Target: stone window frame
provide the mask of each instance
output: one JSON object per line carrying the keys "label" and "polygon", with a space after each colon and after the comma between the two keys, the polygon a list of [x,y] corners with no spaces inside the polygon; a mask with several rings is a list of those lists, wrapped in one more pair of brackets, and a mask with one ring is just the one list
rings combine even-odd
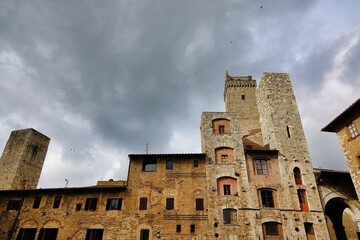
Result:
{"label": "stone window frame", "polygon": [[273,221],[268,221],[270,222],[265,222],[262,224],[264,235],[270,237],[276,237],[281,236],[281,224],[277,222]]}
{"label": "stone window frame", "polygon": [[167,210],[174,210],[174,204],[175,206],[174,201],[174,197],[169,197],[167,198],[166,199],[165,209]]}
{"label": "stone window frame", "polygon": [[235,164],[235,153],[233,148],[226,146],[221,146],[214,149],[215,159],[215,164],[220,165],[231,165]]}
{"label": "stone window frame", "polygon": [[275,189],[267,188],[261,188],[259,189],[258,190],[260,207],[263,208],[273,208],[277,207],[276,191]]}
{"label": "stone window frame", "polygon": [[[218,178],[217,177],[216,182],[218,191],[218,195],[221,196],[237,196],[238,194],[238,179],[234,177],[228,176],[223,176]],[[230,186],[230,192],[224,192],[229,190],[224,188],[229,188],[224,186]],[[231,194],[228,194],[229,193]]]}
{"label": "stone window frame", "polygon": [[148,198],[146,197],[140,197],[139,202],[139,210],[147,210],[147,204]]}
{"label": "stone window frame", "polygon": [[224,208],[223,211],[223,221],[224,225],[232,225],[237,223],[237,210],[234,208]]}
{"label": "stone window frame", "polygon": [[141,229],[140,232],[140,240],[149,240],[150,234],[150,229]]}
{"label": "stone window frame", "polygon": [[196,211],[203,211],[204,209],[204,199],[202,198],[196,198],[195,201],[195,207]]}
{"label": "stone window frame", "polygon": [[104,229],[99,229],[101,228],[97,229],[93,228],[91,229],[87,229],[86,234],[85,240],[102,240],[103,236]]}

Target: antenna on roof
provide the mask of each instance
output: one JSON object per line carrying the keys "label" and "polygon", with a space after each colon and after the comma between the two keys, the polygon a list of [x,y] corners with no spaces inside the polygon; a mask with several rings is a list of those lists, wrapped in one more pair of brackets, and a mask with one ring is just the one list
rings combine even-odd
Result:
{"label": "antenna on roof", "polygon": [[66,182],[65,189],[68,185],[68,181],[69,183],[68,179],[64,179]]}
{"label": "antenna on roof", "polygon": [[146,149],[145,150],[147,155],[148,153],[149,147],[149,143],[147,141],[146,145]]}

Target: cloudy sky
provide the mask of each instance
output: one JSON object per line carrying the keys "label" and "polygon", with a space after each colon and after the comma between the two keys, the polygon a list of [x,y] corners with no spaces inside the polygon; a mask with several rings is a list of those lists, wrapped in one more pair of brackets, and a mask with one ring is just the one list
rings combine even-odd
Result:
{"label": "cloudy sky", "polygon": [[69,186],[80,186],[93,185],[100,179],[126,179],[129,153],[145,153],[146,143],[149,143],[149,153],[169,153],[200,152],[200,119],[202,111],[224,111],[223,90],[226,69],[232,75],[250,75],[259,80],[262,72],[288,72],[291,76],[314,167],[345,169],[345,163],[335,134],[320,132],[322,128],[359,97],[360,81],[360,0],[337,1],[333,0],[259,0],[235,1],[171,0],[44,1],[1,1],[0,6],[0,149],[2,150],[12,130],[32,127],[50,137],[51,141],[40,181],[39,187],[65,187],[65,178],[69,180]]}

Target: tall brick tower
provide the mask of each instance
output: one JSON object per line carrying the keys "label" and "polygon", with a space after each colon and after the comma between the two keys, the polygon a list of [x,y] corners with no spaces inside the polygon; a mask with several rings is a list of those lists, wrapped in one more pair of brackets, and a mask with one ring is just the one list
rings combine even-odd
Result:
{"label": "tall brick tower", "polygon": [[206,112],[202,114],[201,128],[202,150],[206,155],[207,161],[207,175],[209,215],[210,228],[215,236],[221,239],[294,239],[328,239],[328,234],[325,219],[323,214],[305,138],[295,98],[289,76],[281,73],[264,73],[258,88],[251,76],[230,76],[227,72],[225,82],[224,99],[227,112]]}
{"label": "tall brick tower", "polygon": [[50,140],[48,137],[31,128],[14,131],[12,132],[7,142],[0,160],[0,190],[19,189],[36,189],[40,176],[47,151]]}

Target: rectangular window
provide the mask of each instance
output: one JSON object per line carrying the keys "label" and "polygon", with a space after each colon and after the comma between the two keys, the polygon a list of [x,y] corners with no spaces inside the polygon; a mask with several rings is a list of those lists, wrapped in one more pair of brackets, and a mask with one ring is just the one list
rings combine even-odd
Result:
{"label": "rectangular window", "polygon": [[269,190],[263,190],[262,189],[261,194],[262,207],[267,208],[274,208],[274,202],[273,195],[273,191]]}
{"label": "rectangular window", "polygon": [[17,236],[16,240],[35,240],[36,230],[37,232],[36,228],[21,228],[19,231],[19,232]]}
{"label": "rectangular window", "polygon": [[224,125],[220,125],[218,128],[220,134],[224,134],[225,132],[225,126]]}
{"label": "rectangular window", "polygon": [[223,209],[223,216],[224,224],[231,224],[235,223],[236,219],[237,219],[236,216],[236,210],[234,209]]}
{"label": "rectangular window", "polygon": [[179,224],[177,225],[176,226],[176,232],[179,233],[181,232],[181,225]]}
{"label": "rectangular window", "polygon": [[103,229],[87,229],[86,236],[85,240],[102,240],[103,236]]}
{"label": "rectangular window", "polygon": [[107,201],[106,210],[121,210],[122,204],[122,199],[120,198],[108,198]]}
{"label": "rectangular window", "polygon": [[190,233],[195,233],[195,224],[191,224],[190,227]]}
{"label": "rectangular window", "polygon": [[260,160],[255,160],[255,164],[256,172],[258,175],[268,175],[268,165],[267,160],[262,159]]}
{"label": "rectangular window", "polygon": [[355,125],[356,124],[352,123],[348,125],[349,134],[351,138],[354,138],[359,135]]}
{"label": "rectangular window", "polygon": [[268,236],[279,236],[279,234],[278,223],[274,222],[266,222],[268,223],[264,223],[265,227],[265,234]]}
{"label": "rectangular window", "polygon": [[76,211],[80,211],[82,206],[82,205],[83,204],[79,203],[77,204],[76,205]]}
{"label": "rectangular window", "polygon": [[196,198],[196,210],[200,210],[200,211],[204,210],[204,202],[203,198]]}
{"label": "rectangular window", "polygon": [[227,164],[228,162],[228,155],[221,155],[221,163],[223,164]]}
{"label": "rectangular window", "polygon": [[96,210],[97,202],[97,198],[87,198],[86,201],[85,205],[85,209],[83,210],[89,210],[94,211]]}
{"label": "rectangular window", "polygon": [[38,240],[56,240],[57,236],[58,230],[57,228],[41,228],[39,233]]}
{"label": "rectangular window", "polygon": [[197,168],[199,163],[198,160],[194,160],[193,165],[194,168]]}
{"label": "rectangular window", "polygon": [[241,95],[241,99],[244,100],[245,100],[245,95]]}
{"label": "rectangular window", "polygon": [[33,206],[34,209],[38,209],[40,205],[42,197],[35,197],[34,201]]}
{"label": "rectangular window", "polygon": [[225,184],[223,185],[224,195],[231,195],[231,185]]}
{"label": "rectangular window", "polygon": [[61,198],[63,197],[59,196],[55,196],[53,206],[53,208],[59,208],[61,202]]}
{"label": "rectangular window", "polygon": [[16,210],[16,211],[20,210],[21,204],[21,200],[10,200],[7,205],[7,210]]}
{"label": "rectangular window", "polygon": [[305,231],[307,236],[310,235],[314,235],[314,231],[313,224],[308,222],[306,222],[304,223]]}
{"label": "rectangular window", "polygon": [[141,199],[140,197],[139,210],[147,210],[147,198],[143,197]]}
{"label": "rectangular window", "polygon": [[149,240],[149,229],[141,229],[140,234],[140,240]]}
{"label": "rectangular window", "polygon": [[301,189],[299,189],[297,190],[298,198],[300,203],[307,203],[306,193],[305,190]]}
{"label": "rectangular window", "polygon": [[166,198],[166,210],[173,210],[174,208],[174,198]]}
{"label": "rectangular window", "polygon": [[144,160],[143,163],[142,171],[149,172],[151,172],[156,171],[157,167],[157,161],[155,160]]}

